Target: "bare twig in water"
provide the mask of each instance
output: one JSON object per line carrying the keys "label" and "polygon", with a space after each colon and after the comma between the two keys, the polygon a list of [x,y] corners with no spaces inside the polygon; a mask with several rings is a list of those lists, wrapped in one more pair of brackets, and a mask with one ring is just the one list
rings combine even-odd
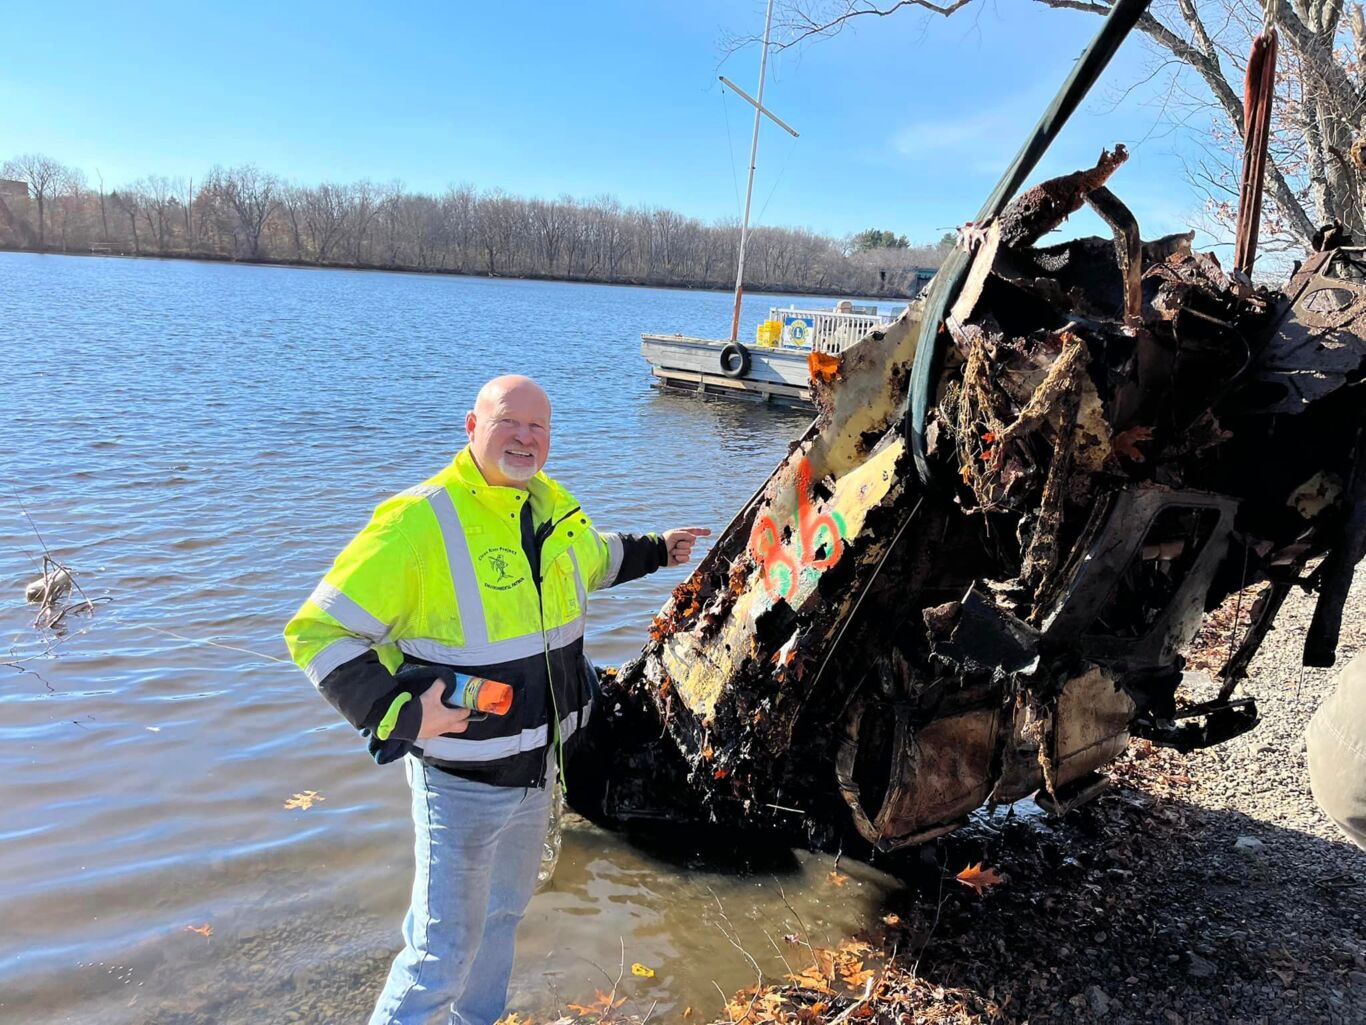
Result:
{"label": "bare twig in water", "polygon": [[813,965],[820,969],[820,962],[810,938],[809,932],[800,914],[791,904],[786,895],[781,883],[774,876],[774,882],[777,887],[784,905],[796,920],[801,931],[803,942],[811,957]]}
{"label": "bare twig in water", "polygon": [[721,998],[723,1007],[730,1022],[734,1025],[735,1020],[729,1009],[729,1001],[724,992],[716,981],[712,980],[713,985],[716,989]]}
{"label": "bare twig in water", "polygon": [[15,487],[11,484],[11,492],[43,551],[41,586],[36,591],[36,597],[32,596],[34,589],[32,584],[25,596],[31,601],[40,601],[40,608],[34,623],[35,627],[52,629],[52,623],[46,619],[57,607],[57,602],[73,587],[87,607],[94,607],[69,568],[61,563],[53,554]]}
{"label": "bare twig in water", "polygon": [[615,1003],[616,994],[625,970],[624,953],[624,936],[619,936],[621,946],[619,972],[617,977],[613,984],[606,1009],[610,1012]]}
{"label": "bare twig in water", "polygon": [[783,952],[771,934],[765,929],[764,931],[766,936],[786,968],[788,974],[796,974],[791,965],[787,960]]}
{"label": "bare twig in water", "polygon": [[51,654],[63,644],[88,632],[91,627],[87,626],[75,632],[62,635],[46,646],[41,652],[19,659],[7,660],[0,663],[9,666],[19,668],[25,663],[45,658]]}
{"label": "bare twig in water", "polygon": [[66,615],[70,613],[93,612],[97,603],[111,602],[113,598],[106,596],[102,596],[94,599],[88,599],[73,605],[63,606],[47,624],[48,629],[58,629]]}
{"label": "bare twig in water", "polygon": [[85,607],[93,609],[93,605],[76,582],[70,569],[49,554],[44,554],[41,577],[26,587],[26,600],[40,604],[32,626],[41,629],[55,629],[67,609],[60,602],[74,586],[81,597]]}
{"label": "bare twig in water", "polygon": [[725,924],[725,928],[717,927],[733,947],[743,955],[753,968],[756,974],[755,991],[745,1014],[741,1019],[745,1021],[752,1021],[752,1014],[755,1003],[763,989],[763,975],[762,970],[756,960],[738,941],[738,935],[725,912],[719,898],[709,885],[708,890],[715,901],[720,915]]}
{"label": "bare twig in water", "polygon": [[738,941],[738,932],[726,914],[722,904],[713,889],[709,885],[708,890],[716,904],[725,928],[718,926],[718,928],[733,947],[743,955],[756,972],[756,982],[762,985],[762,971],[756,960]]}

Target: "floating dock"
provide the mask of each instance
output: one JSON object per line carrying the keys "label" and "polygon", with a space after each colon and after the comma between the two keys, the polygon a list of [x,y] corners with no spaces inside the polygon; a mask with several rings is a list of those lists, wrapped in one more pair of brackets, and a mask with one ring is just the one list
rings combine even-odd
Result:
{"label": "floating dock", "polygon": [[846,302],[835,310],[802,310],[792,307],[770,309],[769,318],[760,328],[761,343],[753,344],[676,334],[642,334],[641,350],[660,388],[767,403],[811,406],[808,358],[813,351],[837,356],[873,329],[891,323],[894,315],[881,313],[875,306],[856,307]]}

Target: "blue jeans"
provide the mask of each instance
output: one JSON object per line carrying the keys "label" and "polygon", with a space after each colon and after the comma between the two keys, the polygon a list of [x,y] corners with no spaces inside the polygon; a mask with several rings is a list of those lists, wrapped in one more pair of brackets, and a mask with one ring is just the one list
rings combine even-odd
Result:
{"label": "blue jeans", "polygon": [[535,887],[548,822],[553,788],[496,787],[459,778],[409,757],[404,759],[412,795],[416,864],[411,906],[402,927],[405,945],[393,964],[369,1025],[429,1025],[441,1015],[454,1025],[491,1025],[503,1014],[514,955],[516,930]]}

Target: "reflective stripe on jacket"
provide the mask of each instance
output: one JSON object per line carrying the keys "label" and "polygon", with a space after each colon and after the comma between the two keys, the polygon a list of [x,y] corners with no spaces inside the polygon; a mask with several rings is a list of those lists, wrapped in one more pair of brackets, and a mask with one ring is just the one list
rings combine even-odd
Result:
{"label": "reflective stripe on jacket", "polygon": [[[544,777],[546,751],[556,735],[565,740],[587,719],[596,682],[582,654],[588,592],[626,578],[643,574],[666,561],[661,540],[598,533],[568,491],[541,473],[531,480],[526,491],[487,484],[466,447],[448,467],[423,484],[381,503],[367,526],[349,543],[284,631],[291,656],[332,704],[357,728],[371,730],[400,690],[391,675],[404,663],[434,664],[505,682],[515,690],[509,714],[472,722],[463,734],[425,739],[419,747],[425,759],[459,774],[499,785],[537,785]],[[539,530],[541,579],[538,585],[523,545],[521,515],[527,501]]]}

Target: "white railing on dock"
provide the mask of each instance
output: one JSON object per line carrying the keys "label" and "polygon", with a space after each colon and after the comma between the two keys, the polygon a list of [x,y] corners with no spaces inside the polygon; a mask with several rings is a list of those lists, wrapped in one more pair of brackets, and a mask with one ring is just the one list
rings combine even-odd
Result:
{"label": "white railing on dock", "polygon": [[873,328],[891,323],[898,314],[885,314],[865,308],[856,312],[835,312],[827,310],[803,310],[792,307],[770,309],[770,319],[784,324],[782,339],[779,344],[781,348],[812,348],[816,351],[837,355],[862,338]]}

